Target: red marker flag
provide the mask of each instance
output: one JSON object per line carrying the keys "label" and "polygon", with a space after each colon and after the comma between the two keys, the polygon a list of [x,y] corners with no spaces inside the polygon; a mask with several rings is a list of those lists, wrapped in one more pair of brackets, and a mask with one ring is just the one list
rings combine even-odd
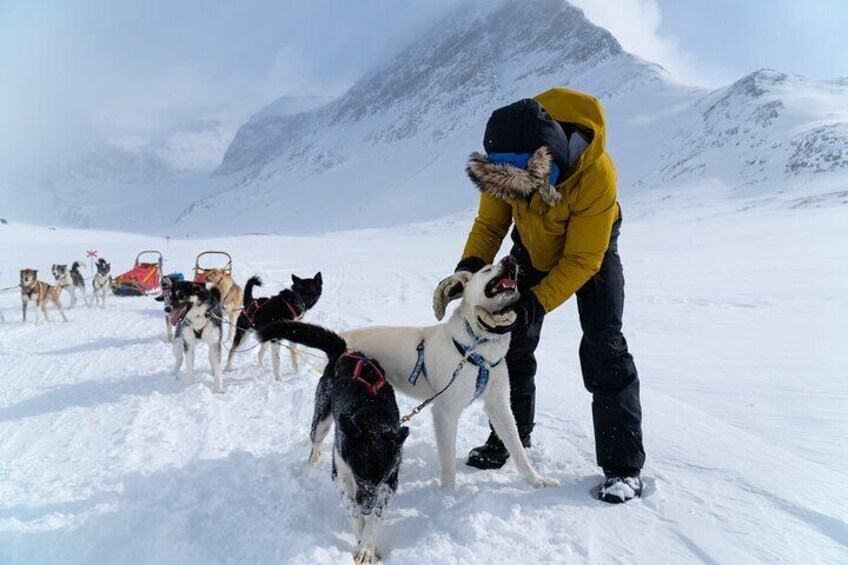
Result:
{"label": "red marker flag", "polygon": [[91,258],[99,256],[97,250],[87,250],[87,257],[91,257]]}

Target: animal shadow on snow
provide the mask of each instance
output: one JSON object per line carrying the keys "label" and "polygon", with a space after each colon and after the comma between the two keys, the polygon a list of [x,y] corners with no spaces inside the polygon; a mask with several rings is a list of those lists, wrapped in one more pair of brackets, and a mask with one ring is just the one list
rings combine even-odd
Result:
{"label": "animal shadow on snow", "polygon": [[78,353],[82,353],[98,351],[105,349],[129,347],[136,345],[147,345],[158,341],[156,337],[140,338],[127,338],[103,337],[84,343],[60,349],[55,349],[36,353],[40,356],[57,356]]}
{"label": "animal shadow on snow", "polygon": [[37,396],[32,397],[0,410],[0,423],[57,412],[70,408],[87,408],[103,404],[114,403],[127,396],[147,396],[155,391],[161,394],[177,394],[183,392],[185,387],[176,382],[168,371],[154,374],[142,375],[130,378],[106,381],[100,380],[90,380],[42,388],[47,391]]}
{"label": "animal shadow on snow", "polygon": [[122,485],[122,493],[100,491],[83,501],[39,506],[15,506],[0,512],[1,517],[28,521],[51,520],[51,515],[61,514],[65,524],[45,531],[0,531],[0,563],[62,563],[66,565],[81,563],[286,563],[298,558],[302,562],[348,562],[354,537],[338,534],[347,530],[347,521],[339,507],[336,494],[327,476],[298,480],[293,477],[291,467],[303,455],[299,446],[288,455],[277,453],[258,457],[246,452],[236,452],[219,459],[196,459],[179,468],[169,467],[153,472],[127,474],[109,482]]}

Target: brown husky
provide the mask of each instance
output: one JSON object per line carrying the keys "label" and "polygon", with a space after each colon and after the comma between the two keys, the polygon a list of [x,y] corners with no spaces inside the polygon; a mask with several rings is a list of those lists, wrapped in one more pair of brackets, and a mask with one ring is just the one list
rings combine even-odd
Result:
{"label": "brown husky", "polygon": [[36,304],[36,324],[40,324],[39,309],[44,315],[44,319],[48,320],[47,310],[46,308],[48,300],[52,301],[58,310],[64,321],[68,321],[61,306],[60,296],[62,289],[60,286],[53,286],[37,279],[37,275],[38,271],[34,269],[22,269],[20,272],[20,282],[22,305],[23,323],[26,323],[26,317],[28,304],[31,300],[35,300]]}
{"label": "brown husky", "polygon": [[243,306],[243,292],[241,287],[235,283],[232,276],[228,273],[219,269],[208,271],[204,280],[208,289],[216,287],[220,293],[222,310],[224,315],[228,318],[229,324],[228,334],[226,339],[228,342],[232,340],[237,320],[240,312]]}

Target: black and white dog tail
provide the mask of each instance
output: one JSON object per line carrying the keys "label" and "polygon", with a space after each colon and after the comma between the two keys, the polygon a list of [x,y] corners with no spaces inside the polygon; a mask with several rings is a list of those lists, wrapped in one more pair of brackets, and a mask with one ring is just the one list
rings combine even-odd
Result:
{"label": "black and white dog tail", "polygon": [[341,356],[347,350],[347,345],[344,339],[336,333],[317,325],[294,321],[279,321],[266,325],[257,331],[257,336],[260,341],[265,342],[273,340],[285,340],[323,351],[332,360]]}
{"label": "black and white dog tail", "polygon": [[71,268],[71,271],[78,271],[79,267],[87,268],[86,267],[86,265],[84,261],[74,261]]}
{"label": "black and white dog tail", "polygon": [[244,288],[243,303],[244,308],[247,309],[253,301],[252,293],[254,286],[262,286],[262,281],[258,274],[249,278]]}

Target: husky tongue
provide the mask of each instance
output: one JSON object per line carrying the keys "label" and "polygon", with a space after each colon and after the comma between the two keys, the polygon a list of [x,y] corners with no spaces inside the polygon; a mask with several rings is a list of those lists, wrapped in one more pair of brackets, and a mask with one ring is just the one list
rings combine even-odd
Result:
{"label": "husky tongue", "polygon": [[170,314],[169,320],[171,325],[175,326],[181,321],[185,314],[187,309],[186,307],[181,307]]}
{"label": "husky tongue", "polygon": [[494,289],[495,293],[509,289],[514,289],[516,286],[516,281],[511,278],[503,278],[495,285]]}

